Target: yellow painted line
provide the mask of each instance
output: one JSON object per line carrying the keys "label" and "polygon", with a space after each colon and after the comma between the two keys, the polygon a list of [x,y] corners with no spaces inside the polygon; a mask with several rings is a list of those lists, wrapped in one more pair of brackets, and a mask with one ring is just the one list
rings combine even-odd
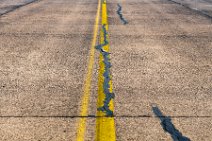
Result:
{"label": "yellow painted line", "polygon": [[[116,140],[115,125],[114,117],[106,117],[106,113],[105,113],[101,111],[97,111],[97,117],[98,117],[96,121],[96,141],[114,141]],[[99,67],[98,86],[98,92],[97,107],[101,107],[104,105],[104,101],[105,97],[103,85],[104,81],[104,77],[103,75],[105,70],[105,66],[103,62],[103,58],[104,59],[102,54],[100,54],[99,61]],[[108,22],[107,7],[106,0],[105,0],[103,1],[102,2],[102,27],[104,24],[107,32],[108,30]],[[105,32],[101,31],[100,36],[100,40],[101,44],[104,44],[104,33]],[[114,111],[114,108],[113,99],[112,99],[109,104],[109,106],[110,110]],[[105,46],[103,48],[104,51],[109,52],[109,44]],[[110,89],[111,94],[113,90],[112,81],[109,82],[110,88]],[[109,42],[109,38],[107,35],[107,39]]]}
{"label": "yellow painted line", "polygon": [[81,111],[80,116],[82,116],[83,117],[79,119],[78,126],[77,136],[76,140],[79,141],[84,141],[85,134],[86,128],[86,118],[83,116],[87,116],[88,110],[88,106],[90,94],[91,88],[92,75],[93,71],[94,62],[95,56],[94,58],[95,52],[95,47],[97,38],[98,30],[99,21],[100,15],[101,4],[101,0],[98,1],[98,5],[97,12],[95,22],[93,34],[93,40],[92,40],[90,52],[88,66],[87,73],[84,84],[83,92],[83,96],[81,104]]}

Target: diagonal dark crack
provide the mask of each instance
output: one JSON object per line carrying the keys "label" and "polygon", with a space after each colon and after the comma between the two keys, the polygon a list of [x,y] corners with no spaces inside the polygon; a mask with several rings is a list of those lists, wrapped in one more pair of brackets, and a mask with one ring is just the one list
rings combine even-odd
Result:
{"label": "diagonal dark crack", "polygon": [[122,8],[120,4],[117,4],[118,8],[117,13],[119,16],[124,25],[127,24],[129,23],[124,19],[124,18],[122,14]]}
{"label": "diagonal dark crack", "polygon": [[161,124],[165,132],[168,132],[171,136],[173,140],[174,141],[191,141],[190,139],[182,135],[182,133],[178,130],[177,130],[171,120],[171,117],[165,116],[164,116],[158,107],[154,106],[153,108],[152,106],[152,109],[154,113],[156,116],[157,117],[161,120]]}
{"label": "diagonal dark crack", "polygon": [[20,8],[28,5],[39,1],[41,0],[33,0],[24,4],[17,5],[13,6],[10,10],[3,12],[5,13],[0,13],[0,17],[7,14],[12,12]]}
{"label": "diagonal dark crack", "polygon": [[212,16],[203,11],[196,9],[192,8],[185,4],[183,4],[174,0],[166,0],[182,6],[188,9],[200,14],[208,18],[212,19]]}

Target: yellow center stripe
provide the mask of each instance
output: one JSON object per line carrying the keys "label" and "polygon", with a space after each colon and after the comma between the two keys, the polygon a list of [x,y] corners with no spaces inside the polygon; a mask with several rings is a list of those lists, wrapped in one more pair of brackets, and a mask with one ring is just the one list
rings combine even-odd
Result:
{"label": "yellow center stripe", "polygon": [[[88,106],[90,94],[91,83],[93,70],[94,63],[95,47],[97,38],[98,30],[99,21],[101,5],[101,1],[99,0],[98,3],[98,7],[95,22],[93,34],[93,39],[91,44],[91,48],[89,58],[87,74],[85,79],[83,91],[83,96],[81,104],[81,111],[80,116],[87,116],[88,110]],[[79,119],[78,125],[77,138],[76,140],[79,141],[84,141],[85,132],[86,128],[86,119],[87,118],[83,117]]]}
{"label": "yellow center stripe", "polygon": [[[106,115],[105,113],[101,111],[97,111],[97,117],[98,117],[96,121],[96,141],[115,141],[116,139],[115,128],[115,124],[114,117],[106,117]],[[98,86],[98,94],[97,107],[102,107],[104,104],[105,97],[103,85],[104,81],[104,77],[103,75],[105,71],[105,64],[103,63],[103,59],[104,59],[102,54],[100,54],[99,63],[99,67]],[[102,2],[102,27],[104,24],[107,32],[108,30],[108,22],[107,7],[106,0],[105,0],[103,1]],[[100,37],[101,44],[104,44],[104,32],[102,31],[101,30]],[[109,104],[109,106],[110,110],[114,111],[114,108],[113,99],[112,99]],[[103,48],[104,51],[109,52],[109,44],[105,46]],[[113,90],[112,84],[112,81],[110,81],[109,83],[110,89],[109,87],[111,94]],[[107,41],[109,41],[109,37],[107,35]]]}

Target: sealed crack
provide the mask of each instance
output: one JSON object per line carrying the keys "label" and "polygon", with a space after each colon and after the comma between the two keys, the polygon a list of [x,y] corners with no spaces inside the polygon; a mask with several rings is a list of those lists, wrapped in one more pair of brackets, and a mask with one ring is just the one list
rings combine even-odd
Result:
{"label": "sealed crack", "polygon": [[2,16],[9,13],[14,11],[20,8],[28,5],[36,2],[40,1],[42,0],[32,0],[23,4],[12,6],[9,10],[2,13],[0,13],[0,16]]}
{"label": "sealed crack", "polygon": [[104,40],[103,44],[98,45],[97,44],[96,49],[99,50],[103,57],[103,61],[105,68],[104,66],[104,71],[103,75],[104,79],[103,86],[104,93],[105,95],[104,104],[103,106],[98,108],[99,111],[105,112],[107,116],[113,116],[113,112],[114,111],[110,110],[109,105],[110,101],[115,97],[114,93],[111,93],[109,89],[110,89],[110,85],[109,83],[111,80],[110,73],[110,69],[112,65],[111,66],[109,55],[110,53],[104,50],[103,47],[109,44],[108,40],[107,39],[107,34],[108,36],[105,26],[107,25],[103,25],[102,29],[104,36]]}
{"label": "sealed crack", "polygon": [[176,129],[172,122],[170,117],[168,116],[164,116],[158,107],[154,106],[153,105],[152,109],[155,115],[161,120],[161,124],[165,132],[168,132],[171,136],[173,140],[174,141],[191,141],[190,139],[182,135],[182,133],[178,130]]}
{"label": "sealed crack", "polygon": [[120,4],[117,4],[118,8],[117,13],[119,16],[124,25],[127,24],[129,23],[124,19],[124,18],[122,14],[122,8]]}
{"label": "sealed crack", "polygon": [[190,7],[189,5],[183,4],[174,0],[166,0],[182,6],[190,10],[200,14],[208,18],[212,18],[212,15],[209,14],[203,10],[195,8]]}

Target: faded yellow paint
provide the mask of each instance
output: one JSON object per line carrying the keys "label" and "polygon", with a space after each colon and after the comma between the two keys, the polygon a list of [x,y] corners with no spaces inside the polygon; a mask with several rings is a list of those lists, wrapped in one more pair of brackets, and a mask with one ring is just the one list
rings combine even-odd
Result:
{"label": "faded yellow paint", "polygon": [[[105,113],[101,111],[97,111],[96,131],[96,141],[115,141],[116,139],[115,124],[114,117],[106,117],[106,115]],[[104,101],[105,97],[103,85],[104,81],[104,77],[103,75],[105,70],[105,66],[103,62],[103,58],[104,59],[102,54],[100,54],[99,61],[99,67],[98,86],[98,96],[97,107],[101,107],[104,105]],[[103,1],[102,2],[102,27],[104,24],[107,32],[109,27],[108,25],[108,21],[107,8],[106,0],[105,0]],[[105,32],[101,31],[100,36],[100,40],[101,44],[104,44],[104,33]],[[112,99],[109,104],[109,106],[110,110],[114,111],[114,108],[113,99]],[[104,51],[109,52],[109,44],[103,47]],[[113,90],[112,82],[112,78],[111,81],[109,83],[110,89],[111,94]],[[109,38],[107,35],[107,39],[109,42]]]}
{"label": "faded yellow paint", "polygon": [[79,119],[78,126],[77,136],[76,140],[79,141],[84,141],[86,128],[86,118],[88,111],[88,107],[90,95],[91,87],[92,76],[94,63],[95,56],[94,58],[95,52],[95,47],[98,33],[98,29],[100,14],[101,4],[101,0],[98,1],[98,5],[97,12],[95,22],[93,34],[93,39],[91,44],[91,48],[90,50],[88,66],[87,73],[84,84],[83,92],[83,96],[81,104],[81,111],[80,116],[83,116]]}

